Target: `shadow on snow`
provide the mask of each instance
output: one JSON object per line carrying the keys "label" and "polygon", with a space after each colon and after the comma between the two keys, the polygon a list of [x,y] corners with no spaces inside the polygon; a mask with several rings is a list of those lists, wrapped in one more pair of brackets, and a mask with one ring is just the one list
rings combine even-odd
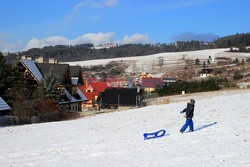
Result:
{"label": "shadow on snow", "polygon": [[218,123],[216,122],[212,123],[206,125],[203,125],[199,128],[195,129],[195,131],[198,131],[202,129],[207,128],[216,124]]}

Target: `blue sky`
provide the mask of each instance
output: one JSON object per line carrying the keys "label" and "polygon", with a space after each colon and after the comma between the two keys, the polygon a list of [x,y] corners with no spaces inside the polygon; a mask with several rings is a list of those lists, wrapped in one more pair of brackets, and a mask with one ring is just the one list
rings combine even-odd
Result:
{"label": "blue sky", "polygon": [[240,0],[236,1],[230,0],[1,0],[0,5],[0,51],[5,52],[13,52],[25,50],[35,47],[40,47],[59,44],[72,45],[89,42],[99,45],[106,43],[117,43],[121,44],[128,43],[170,43],[179,40],[204,40],[210,41],[215,38],[237,33],[250,32],[249,10],[250,0]]}

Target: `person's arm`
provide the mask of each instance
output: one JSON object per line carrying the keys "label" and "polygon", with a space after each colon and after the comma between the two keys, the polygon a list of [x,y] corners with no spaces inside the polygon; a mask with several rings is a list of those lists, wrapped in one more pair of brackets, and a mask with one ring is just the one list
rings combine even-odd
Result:
{"label": "person's arm", "polygon": [[186,107],[184,110],[180,111],[180,113],[185,113],[187,109]]}

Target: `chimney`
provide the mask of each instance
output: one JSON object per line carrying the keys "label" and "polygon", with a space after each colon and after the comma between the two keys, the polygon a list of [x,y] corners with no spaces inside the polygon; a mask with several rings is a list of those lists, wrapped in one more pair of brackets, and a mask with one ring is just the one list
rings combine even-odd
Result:
{"label": "chimney", "polygon": [[39,63],[43,63],[44,61],[43,57],[41,57],[43,56],[39,57],[36,59],[34,60]]}
{"label": "chimney", "polygon": [[49,63],[52,64],[57,64],[58,63],[56,59],[52,58],[49,58]]}
{"label": "chimney", "polygon": [[26,59],[26,56],[24,55],[20,58],[22,59]]}

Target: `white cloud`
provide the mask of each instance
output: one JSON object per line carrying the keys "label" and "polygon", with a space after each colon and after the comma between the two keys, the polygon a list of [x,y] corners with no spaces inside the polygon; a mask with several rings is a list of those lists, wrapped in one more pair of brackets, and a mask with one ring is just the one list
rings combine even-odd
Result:
{"label": "white cloud", "polygon": [[105,0],[104,2],[104,6],[111,7],[116,6],[118,4],[118,0]]}
{"label": "white cloud", "polygon": [[127,36],[129,35],[124,36],[122,43],[124,44],[131,43],[149,43],[150,41],[150,36],[149,38],[148,34],[139,34],[137,33],[131,36]]}
{"label": "white cloud", "polygon": [[131,43],[149,43],[150,41],[150,36],[149,38],[148,34],[139,34],[137,33],[131,36],[125,35],[121,43],[118,39],[117,41],[115,35],[113,32],[104,33],[100,32],[101,33],[88,33],[73,39],[69,39],[64,37],[56,36],[50,37],[43,39],[34,38],[29,41],[26,46],[24,50],[27,50],[33,48],[41,48],[46,46],[65,45],[74,45],[86,43],[92,43],[96,46],[103,44],[112,43],[120,43],[124,44]]}
{"label": "white cloud", "polygon": [[54,37],[50,37],[43,39],[34,38],[30,40],[27,44],[26,48],[24,49],[27,50],[33,48],[41,48],[47,46],[64,45],[68,45],[68,41],[69,41],[67,38],[58,36],[52,36]]}
{"label": "white cloud", "polygon": [[82,1],[76,4],[73,8],[72,12],[68,15],[66,16],[64,21],[66,22],[64,23],[68,23],[72,21],[76,18],[79,17],[80,14],[82,9],[86,7],[95,8],[101,8],[110,7],[114,7],[118,5],[118,0],[103,0],[98,2],[91,0],[86,0]]}
{"label": "white cloud", "polygon": [[0,52],[6,53],[9,52],[15,52],[20,51],[20,43],[12,43],[5,39],[6,40],[2,40],[1,38],[0,43]]}
{"label": "white cloud", "polygon": [[96,33],[91,33],[83,35],[71,40],[64,37],[57,36],[49,37],[44,39],[40,39],[34,38],[30,40],[24,50],[27,50],[33,48],[41,48],[46,46],[65,45],[75,45],[85,43],[93,43],[94,45],[98,45],[102,44],[111,43],[115,42],[115,36],[113,32],[103,33],[99,32],[101,33],[94,34]]}
{"label": "white cloud", "polygon": [[73,11],[73,12],[77,12],[81,10],[85,5],[85,3],[84,2],[80,2],[74,6]]}
{"label": "white cloud", "polygon": [[110,33],[96,33],[98,34],[92,33],[86,34],[70,41],[71,45],[81,44],[82,43],[93,43],[94,45],[98,45],[107,43],[111,43],[114,42],[115,36],[113,32],[108,32]]}
{"label": "white cloud", "polygon": [[85,7],[96,8],[109,7],[113,7],[118,5],[118,0],[103,0],[98,2],[91,0],[85,0],[83,1],[82,1],[76,4],[73,9],[73,12],[77,12],[81,10],[81,9]]}

